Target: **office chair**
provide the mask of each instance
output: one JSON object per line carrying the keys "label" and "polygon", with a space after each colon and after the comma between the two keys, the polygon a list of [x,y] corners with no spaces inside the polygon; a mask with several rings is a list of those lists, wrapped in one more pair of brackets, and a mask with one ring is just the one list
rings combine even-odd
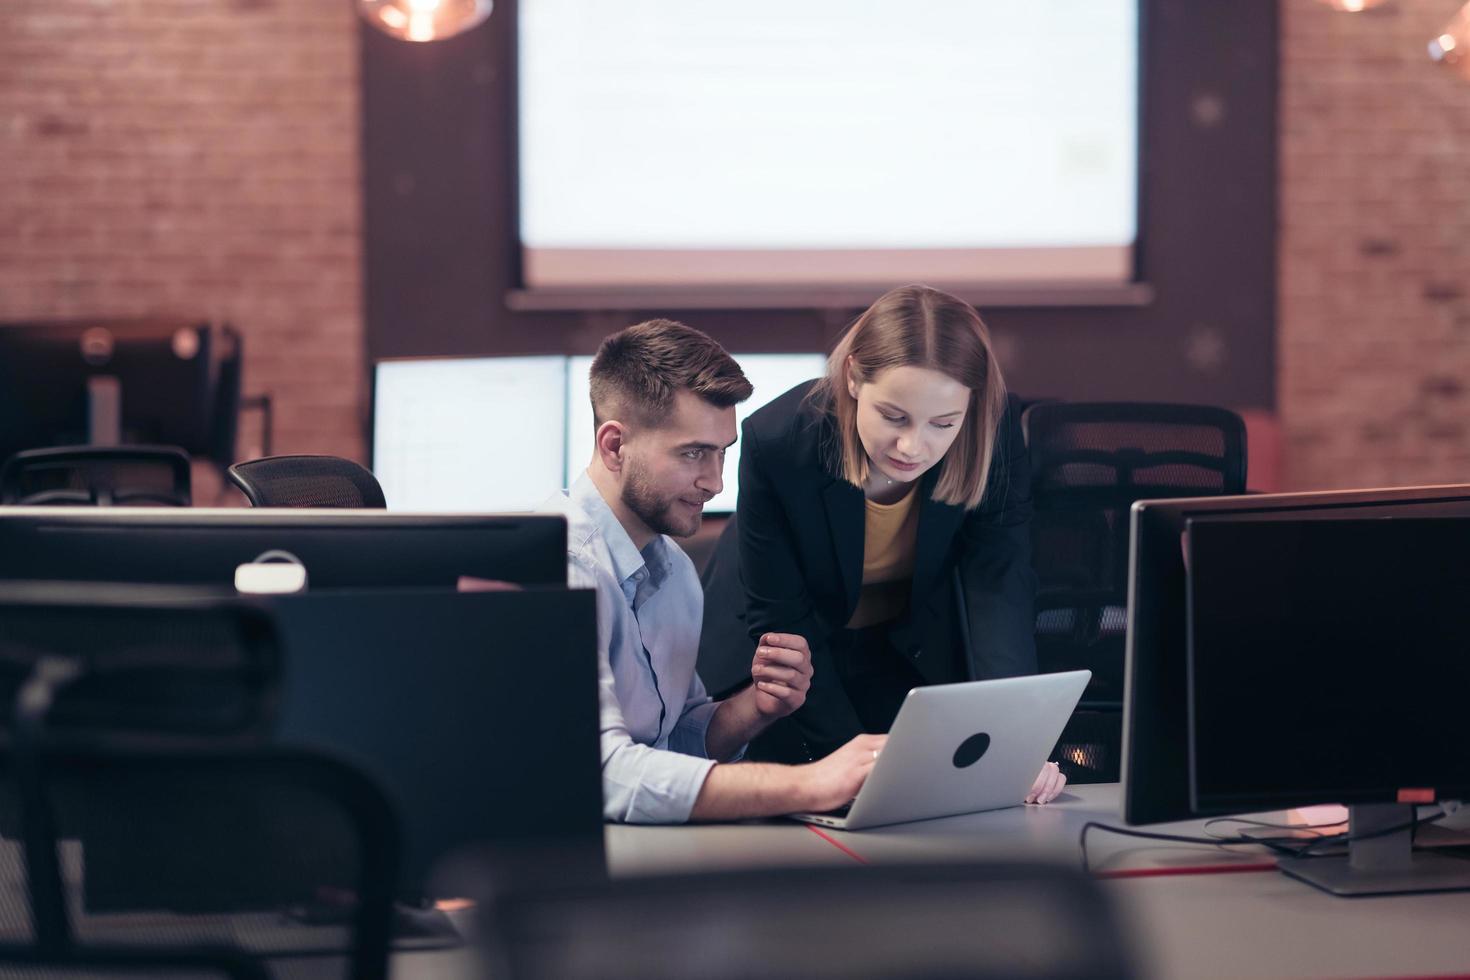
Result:
{"label": "office chair", "polygon": [[346,764],[308,752],[266,746],[278,697],[280,660],[273,622],[263,609],[232,600],[189,598],[154,587],[17,585],[0,593],[0,831],[23,842],[20,868],[4,868],[3,877],[24,882],[28,913],[20,923],[0,922],[0,961],[123,966],[151,955],[167,960],[233,950],[257,958],[321,953],[324,968],[342,965],[341,977],[384,978],[399,845],[392,808],[373,784]]}
{"label": "office chair", "polygon": [[598,880],[590,875],[542,876],[537,882],[488,870],[478,906],[487,968],[496,976],[527,980],[699,978],[705,980],[793,977],[902,980],[980,980],[984,978],[1116,978],[1134,975],[1119,922],[1099,884],[1080,871],[1060,864],[962,863],[823,867],[653,875]]}
{"label": "office chair", "polygon": [[1234,412],[1216,407],[1155,403],[1046,403],[1033,404],[1021,417],[1032,467],[1033,511],[1032,529],[1033,561],[1039,580],[1036,631],[1038,661],[1043,672],[1087,668],[1094,677],[1054,756],[1073,782],[1115,781],[1119,776],[1130,508],[1138,499],[1241,494],[1246,487],[1246,435],[1243,420]]}
{"label": "office chair", "polygon": [[283,455],[234,464],[227,469],[229,479],[244,493],[253,507],[363,508],[381,509],[387,507],[381,487],[371,472],[351,460],[327,455]]}
{"label": "office chair", "polygon": [[189,455],[177,447],[131,445],[127,446],[73,446],[26,450],[11,456],[0,470],[0,504],[45,505],[191,506],[191,472]]}

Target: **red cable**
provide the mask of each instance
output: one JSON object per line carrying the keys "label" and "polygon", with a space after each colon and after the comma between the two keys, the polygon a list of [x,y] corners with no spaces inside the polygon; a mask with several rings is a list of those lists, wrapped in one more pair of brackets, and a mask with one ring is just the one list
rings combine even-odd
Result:
{"label": "red cable", "polygon": [[862,864],[866,864],[870,863],[866,859],[830,836],[814,824],[806,824],[808,829],[856,861]]}
{"label": "red cable", "polygon": [[1241,873],[1272,871],[1278,870],[1275,861],[1249,863],[1124,869],[1094,872],[1094,876],[1100,879],[1113,879],[1189,875]]}

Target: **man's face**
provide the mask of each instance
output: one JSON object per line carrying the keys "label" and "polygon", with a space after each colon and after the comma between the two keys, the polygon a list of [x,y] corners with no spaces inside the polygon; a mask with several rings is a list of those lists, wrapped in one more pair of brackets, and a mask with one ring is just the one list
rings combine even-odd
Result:
{"label": "man's face", "polygon": [[726,448],[736,440],[735,408],[717,408],[687,390],[677,391],[673,408],[663,425],[656,428],[641,428],[626,442],[622,484],[622,503],[653,532],[686,538],[699,530],[704,505],[723,490],[722,472]]}

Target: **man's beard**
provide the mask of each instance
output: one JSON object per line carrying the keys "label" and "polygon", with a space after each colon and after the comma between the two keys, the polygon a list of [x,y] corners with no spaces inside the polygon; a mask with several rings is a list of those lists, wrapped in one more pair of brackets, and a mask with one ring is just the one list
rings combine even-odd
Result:
{"label": "man's beard", "polygon": [[673,509],[679,495],[661,497],[649,482],[645,480],[642,468],[630,461],[622,493],[622,503],[651,530],[659,534],[666,534],[676,537],[690,537],[699,530],[703,513],[698,513],[680,523],[681,518],[674,513]]}

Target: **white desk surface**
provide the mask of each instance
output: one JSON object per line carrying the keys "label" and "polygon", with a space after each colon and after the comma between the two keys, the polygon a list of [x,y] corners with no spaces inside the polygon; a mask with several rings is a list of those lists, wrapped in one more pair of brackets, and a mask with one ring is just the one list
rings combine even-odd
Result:
{"label": "white desk surface", "polygon": [[[1130,926],[1139,962],[1153,977],[1307,977],[1376,978],[1470,974],[1470,892],[1349,899],[1335,897],[1272,870],[1258,870],[1272,858],[1264,848],[1230,848],[1138,840],[1095,832],[1088,839],[1094,869],[1116,876],[1104,884]],[[607,827],[609,869],[614,875],[767,866],[1026,857],[1077,863],[1081,825],[1090,819],[1121,825],[1117,784],[1071,787],[1061,800],[1043,807],[1021,807],[856,832],[822,831],[787,822],[681,827]],[[1139,828],[1199,836],[1201,821]],[[1215,873],[1185,873],[1212,865]]]}

